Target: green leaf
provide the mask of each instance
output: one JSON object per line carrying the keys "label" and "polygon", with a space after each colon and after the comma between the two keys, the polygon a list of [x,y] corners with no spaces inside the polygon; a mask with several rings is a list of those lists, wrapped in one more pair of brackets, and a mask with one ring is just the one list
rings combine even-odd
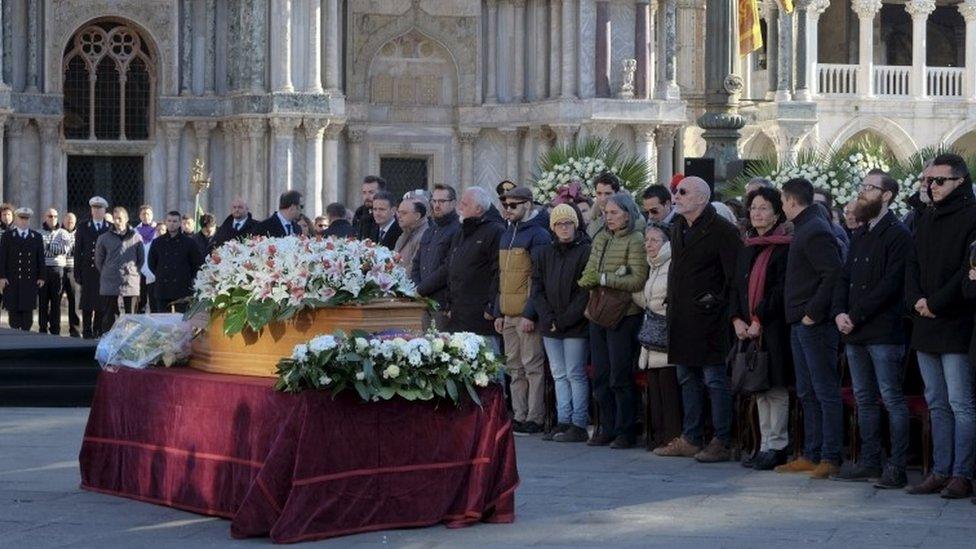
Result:
{"label": "green leaf", "polygon": [[365,385],[362,382],[358,381],[354,385],[355,389],[359,394],[362,399],[367,401],[370,399],[368,391]]}
{"label": "green leaf", "polygon": [[468,393],[471,398],[479,407],[483,407],[476,390],[471,384],[466,382],[465,387]]}
{"label": "green leaf", "polygon": [[224,316],[224,331],[226,335],[231,336],[242,331],[246,323],[246,307],[234,304],[227,307]]}
{"label": "green leaf", "polygon": [[294,317],[294,316],[300,309],[300,307],[293,305],[289,305],[283,309],[279,315],[277,316],[278,320],[288,320]]}
{"label": "green leaf", "polygon": [[271,320],[275,306],[274,302],[270,300],[264,300],[259,302],[250,302],[246,307],[247,314],[246,319],[247,323],[253,330],[258,331],[269,323]]}
{"label": "green leaf", "polygon": [[452,401],[457,402],[459,398],[459,394],[457,385],[453,379],[447,379],[445,383],[446,388],[449,395]]}
{"label": "green leaf", "polygon": [[391,386],[380,386],[377,392],[382,399],[387,400],[391,399],[397,392],[395,388]]}

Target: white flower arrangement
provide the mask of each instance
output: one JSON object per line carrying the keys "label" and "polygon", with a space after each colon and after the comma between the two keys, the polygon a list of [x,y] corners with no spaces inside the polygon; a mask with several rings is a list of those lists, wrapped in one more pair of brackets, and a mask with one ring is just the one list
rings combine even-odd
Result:
{"label": "white flower arrangement", "polygon": [[409,400],[430,400],[436,397],[448,398],[456,404],[460,402],[462,388],[478,404],[477,388],[486,386],[496,377],[501,365],[483,336],[467,332],[447,333],[430,332],[422,335],[405,334],[389,336],[369,335],[361,331],[348,335],[338,330],[334,335],[320,335],[294,348],[292,356],[279,361],[276,389],[288,392],[297,392],[308,389],[330,389],[334,395],[352,386],[364,401],[388,400],[396,396]]}
{"label": "white flower arrangement", "polygon": [[193,303],[187,317],[201,310],[223,311],[225,331],[229,335],[242,331],[246,325],[256,331],[271,321],[288,319],[301,309],[341,305],[350,302],[364,303],[377,298],[416,298],[415,288],[406,271],[398,264],[396,252],[370,242],[352,239],[292,237],[278,238],[253,237],[240,241],[230,241],[212,252],[199,272],[194,283]]}

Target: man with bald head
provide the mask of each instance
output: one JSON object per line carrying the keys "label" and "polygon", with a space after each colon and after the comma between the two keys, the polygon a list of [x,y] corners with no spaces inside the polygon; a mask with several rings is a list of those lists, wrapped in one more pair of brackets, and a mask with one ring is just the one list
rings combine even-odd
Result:
{"label": "man with bald head", "polygon": [[231,209],[230,214],[223,222],[216,232],[212,242],[211,249],[217,248],[227,241],[238,239],[248,234],[257,223],[252,217],[249,211],[246,201],[240,197],[235,197],[231,203]]}
{"label": "man with bald head", "polygon": [[[730,457],[732,403],[725,362],[729,343],[726,323],[729,298],[737,255],[742,244],[737,227],[720,216],[710,202],[712,189],[702,178],[686,176],[678,185],[673,195],[673,202],[676,215],[671,236],[671,265],[668,280],[668,295],[669,363],[676,365],[682,396],[684,415],[682,435],[655,451],[656,455],[676,457],[692,457],[703,463],[728,461]],[[711,399],[712,422],[715,432],[714,438],[705,446],[703,437],[706,389]]]}

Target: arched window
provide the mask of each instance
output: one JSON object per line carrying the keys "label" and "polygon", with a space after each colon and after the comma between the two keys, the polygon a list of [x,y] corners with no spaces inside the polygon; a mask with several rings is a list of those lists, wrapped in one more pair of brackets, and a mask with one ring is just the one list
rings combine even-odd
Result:
{"label": "arched window", "polygon": [[64,81],[64,130],[66,139],[99,140],[148,140],[152,113],[155,66],[151,50],[135,29],[117,22],[106,21],[90,25],[77,32],[65,49],[63,61]]}

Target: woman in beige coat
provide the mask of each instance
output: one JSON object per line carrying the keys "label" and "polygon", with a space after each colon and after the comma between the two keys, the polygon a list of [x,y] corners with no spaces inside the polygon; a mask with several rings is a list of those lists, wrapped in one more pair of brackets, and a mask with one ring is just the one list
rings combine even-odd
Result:
{"label": "woman in beige coat", "polygon": [[[647,371],[649,391],[648,406],[650,410],[649,436],[653,438],[653,447],[664,445],[681,434],[682,421],[681,398],[675,365],[669,364],[667,350],[661,351],[652,350],[642,345],[638,364],[640,369]],[[645,311],[666,316],[667,310],[667,284],[671,258],[671,249],[667,230],[662,225],[649,225],[645,231],[644,245],[650,271],[643,290],[633,294],[634,302]]]}

